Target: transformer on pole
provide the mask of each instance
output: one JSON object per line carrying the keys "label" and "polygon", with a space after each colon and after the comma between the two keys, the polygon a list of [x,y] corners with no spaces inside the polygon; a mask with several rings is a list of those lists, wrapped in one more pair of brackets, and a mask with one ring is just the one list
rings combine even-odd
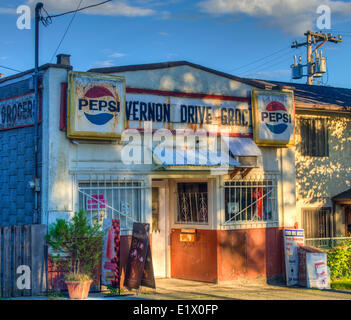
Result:
{"label": "transformer on pole", "polygon": [[[304,34],[308,40],[303,43],[297,43],[297,41],[294,41],[290,48],[298,48],[302,46],[307,46],[307,62],[304,66],[301,62],[301,56],[298,63],[295,55],[294,57],[294,63],[291,67],[292,71],[292,79],[300,79],[305,76],[307,77],[307,84],[313,85],[313,79],[315,78],[322,77],[327,71],[327,59],[322,55],[322,51],[318,52],[318,51],[326,42],[341,43],[342,41],[342,36],[335,37],[331,34],[320,33],[308,31]],[[303,67],[307,67],[307,74],[303,74]],[[313,49],[312,45],[316,45],[317,46]],[[315,57],[312,55],[315,54]]]}

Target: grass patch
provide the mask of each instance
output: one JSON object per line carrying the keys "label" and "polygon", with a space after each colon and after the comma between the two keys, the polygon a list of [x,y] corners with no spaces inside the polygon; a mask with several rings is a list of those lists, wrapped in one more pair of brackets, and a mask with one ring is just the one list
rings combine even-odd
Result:
{"label": "grass patch", "polygon": [[351,290],[351,279],[346,279],[342,280],[337,280],[331,281],[331,287],[334,289],[344,289]]}

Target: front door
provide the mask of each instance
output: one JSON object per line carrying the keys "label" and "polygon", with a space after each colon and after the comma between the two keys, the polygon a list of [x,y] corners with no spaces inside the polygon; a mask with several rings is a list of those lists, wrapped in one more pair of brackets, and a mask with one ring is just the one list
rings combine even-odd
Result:
{"label": "front door", "polygon": [[164,181],[158,181],[152,183],[152,222],[151,227],[152,257],[155,277],[167,277],[167,235],[168,235],[166,211],[166,189]]}

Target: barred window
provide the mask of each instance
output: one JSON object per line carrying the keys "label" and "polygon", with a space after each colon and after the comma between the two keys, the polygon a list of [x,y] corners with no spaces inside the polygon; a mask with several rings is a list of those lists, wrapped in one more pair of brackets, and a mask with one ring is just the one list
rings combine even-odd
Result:
{"label": "barred window", "polygon": [[303,156],[325,157],[329,157],[328,134],[328,122],[326,118],[300,118],[299,122],[300,124],[300,134],[301,136],[300,151]]}
{"label": "barred window", "polygon": [[208,224],[208,196],[207,183],[177,183],[177,189],[176,198],[177,206],[176,223],[185,224]]}
{"label": "barred window", "polygon": [[332,214],[330,208],[306,208],[302,210],[302,226],[305,231],[305,238],[327,238],[332,237]]}
{"label": "barred window", "polygon": [[277,220],[277,209],[276,186],[276,180],[237,180],[225,182],[225,224],[259,221],[269,222],[273,222]]}
{"label": "barred window", "polygon": [[80,182],[78,185],[79,197],[78,201],[79,209],[84,209],[91,222],[95,219],[99,219],[101,223],[104,218],[116,219],[120,219],[121,223],[121,229],[128,230],[132,229],[133,221],[141,221],[142,199],[142,194],[143,186],[141,181],[116,181],[104,180],[102,181],[98,181]]}

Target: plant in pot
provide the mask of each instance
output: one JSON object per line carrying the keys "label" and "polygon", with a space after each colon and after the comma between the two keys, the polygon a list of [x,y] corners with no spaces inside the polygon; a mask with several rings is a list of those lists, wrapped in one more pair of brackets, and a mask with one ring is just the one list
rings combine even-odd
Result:
{"label": "plant in pot", "polygon": [[103,244],[103,232],[97,220],[92,224],[89,223],[83,210],[75,213],[70,222],[63,219],[57,219],[56,222],[50,225],[46,239],[47,242],[50,247],[50,253],[55,264],[65,264],[65,269],[70,271],[65,276],[65,281],[71,299],[83,299],[87,298],[93,278],[93,274],[101,260],[101,251]]}

